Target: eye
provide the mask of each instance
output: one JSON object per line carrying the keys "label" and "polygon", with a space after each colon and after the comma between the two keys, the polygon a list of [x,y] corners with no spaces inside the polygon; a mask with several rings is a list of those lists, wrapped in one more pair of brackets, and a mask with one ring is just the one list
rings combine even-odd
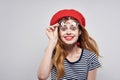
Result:
{"label": "eye", "polygon": [[66,26],[62,27],[61,25],[60,30],[63,31],[67,30],[67,27]]}
{"label": "eye", "polygon": [[77,30],[77,27],[76,27],[72,25],[71,25],[70,29],[74,31]]}

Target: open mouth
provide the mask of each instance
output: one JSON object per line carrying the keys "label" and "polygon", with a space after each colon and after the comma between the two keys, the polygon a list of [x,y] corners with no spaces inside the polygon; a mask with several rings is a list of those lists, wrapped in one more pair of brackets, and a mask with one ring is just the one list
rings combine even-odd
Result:
{"label": "open mouth", "polygon": [[73,39],[75,37],[71,36],[65,36],[65,38],[64,36],[65,40],[69,41]]}

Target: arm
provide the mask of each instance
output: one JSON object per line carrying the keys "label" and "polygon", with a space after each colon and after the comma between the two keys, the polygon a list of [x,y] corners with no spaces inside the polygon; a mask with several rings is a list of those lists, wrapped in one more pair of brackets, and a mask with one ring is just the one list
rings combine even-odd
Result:
{"label": "arm", "polygon": [[58,34],[57,36],[58,32],[57,34],[57,28],[53,26],[57,26],[59,24],[55,24],[55,25],[48,27],[46,31],[48,38],[49,38],[49,42],[44,55],[41,61],[40,68],[39,66],[38,73],[38,79],[41,80],[46,80],[48,77],[52,67],[52,54],[54,49],[57,42]]}
{"label": "arm", "polygon": [[88,74],[87,80],[96,80],[96,79],[97,67],[96,69],[89,71]]}
{"label": "arm", "polygon": [[38,73],[38,78],[41,80],[45,80],[49,75],[50,71],[52,67],[52,60],[51,60],[53,49],[54,49],[51,42],[49,42],[48,47],[47,47],[44,55],[39,68]]}

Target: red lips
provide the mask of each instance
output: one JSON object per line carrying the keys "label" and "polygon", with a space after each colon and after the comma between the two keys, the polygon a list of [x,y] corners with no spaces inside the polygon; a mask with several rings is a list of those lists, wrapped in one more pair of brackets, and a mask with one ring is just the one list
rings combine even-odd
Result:
{"label": "red lips", "polygon": [[65,40],[69,41],[73,39],[75,37],[71,36],[65,36],[65,38],[64,36]]}

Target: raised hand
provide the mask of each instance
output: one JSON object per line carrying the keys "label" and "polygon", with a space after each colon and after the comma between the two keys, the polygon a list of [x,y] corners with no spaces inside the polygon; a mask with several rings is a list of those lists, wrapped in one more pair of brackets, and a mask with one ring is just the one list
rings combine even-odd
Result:
{"label": "raised hand", "polygon": [[50,41],[52,41],[56,43],[58,39],[58,28],[59,24],[57,23],[53,25],[48,27],[46,30],[46,33]]}

